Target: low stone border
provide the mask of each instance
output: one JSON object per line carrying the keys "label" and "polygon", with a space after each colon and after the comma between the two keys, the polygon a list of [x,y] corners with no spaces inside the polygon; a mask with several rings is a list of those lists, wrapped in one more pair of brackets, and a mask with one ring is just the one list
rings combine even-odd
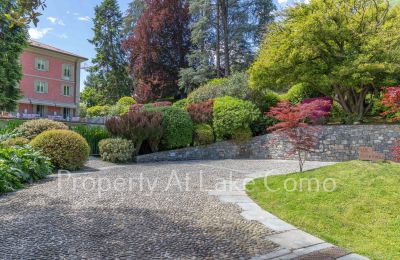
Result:
{"label": "low stone border", "polygon": [[280,173],[275,172],[255,173],[247,175],[246,178],[236,182],[226,181],[225,190],[219,190],[209,191],[209,195],[218,197],[221,202],[226,203],[233,203],[239,206],[242,210],[241,215],[246,219],[250,221],[258,221],[266,227],[275,233],[265,238],[280,246],[276,251],[260,256],[254,257],[253,260],[270,259],[329,259],[352,260],[365,260],[369,258],[356,254],[347,251],[337,247],[299,229],[258,206],[245,192],[245,187],[252,179],[269,175],[275,175]]}

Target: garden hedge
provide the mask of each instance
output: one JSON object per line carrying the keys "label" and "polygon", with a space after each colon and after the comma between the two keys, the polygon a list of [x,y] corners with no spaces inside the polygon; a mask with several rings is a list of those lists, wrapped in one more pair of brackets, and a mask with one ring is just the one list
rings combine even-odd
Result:
{"label": "garden hedge", "polygon": [[163,127],[163,134],[161,140],[161,149],[167,150],[185,147],[189,146],[192,142],[193,134],[193,123],[191,118],[187,111],[173,106],[167,107],[156,107],[146,108],[147,111],[161,112],[163,117],[162,125]]}
{"label": "garden hedge", "polygon": [[249,128],[251,124],[257,120],[261,115],[259,110],[252,102],[239,99],[227,96],[226,97],[218,98],[214,100],[213,124],[214,132],[216,136],[217,141],[225,139],[231,139],[234,133],[240,129]]}
{"label": "garden hedge", "polygon": [[45,131],[55,129],[62,129],[67,130],[68,126],[62,123],[47,119],[38,119],[36,120],[30,120],[25,122],[16,129],[17,133],[21,136],[31,140],[32,139],[36,137],[38,135]]}

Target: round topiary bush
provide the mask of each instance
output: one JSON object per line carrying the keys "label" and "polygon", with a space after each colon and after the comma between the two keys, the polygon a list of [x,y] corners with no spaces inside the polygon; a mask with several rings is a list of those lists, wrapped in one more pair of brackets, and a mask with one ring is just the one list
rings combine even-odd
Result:
{"label": "round topiary bush", "polygon": [[163,134],[161,140],[161,148],[165,150],[180,148],[189,146],[192,142],[193,134],[193,123],[191,118],[187,111],[171,106],[167,107],[156,107],[146,108],[147,111],[161,112],[163,116],[162,124],[163,130]]}
{"label": "round topiary bush", "polygon": [[125,139],[119,138],[111,138],[109,139],[103,139],[103,140],[99,142],[99,149],[101,158],[105,161],[116,162],[126,162],[131,160],[134,152],[135,150],[133,142]]}
{"label": "round topiary bush", "polygon": [[77,133],[69,130],[49,130],[42,133],[35,138],[31,141],[30,145],[35,148],[41,149],[44,155],[50,158],[53,165],[58,169],[72,170],[76,170],[82,168],[87,160],[89,156],[89,145],[83,137]]}
{"label": "round topiary bush", "polygon": [[193,142],[195,146],[212,144],[214,141],[214,135],[213,130],[211,126],[207,124],[199,124],[195,126],[194,135],[194,140]]}
{"label": "round topiary bush", "polygon": [[2,142],[1,145],[4,147],[21,146],[23,146],[29,143],[30,142],[27,138],[21,137],[13,137],[15,138],[10,138]]}
{"label": "round topiary bush", "polygon": [[282,95],[282,99],[287,100],[294,104],[300,103],[303,99],[310,98],[320,97],[321,93],[320,92],[305,84],[301,83],[294,85],[290,88],[286,94]]}
{"label": "round topiary bush", "polygon": [[234,131],[232,135],[232,140],[240,142],[243,141],[245,141],[251,138],[252,136],[252,132],[250,128],[251,127],[242,127],[244,128],[240,128]]}
{"label": "round topiary bush", "polygon": [[227,96],[225,97],[214,99],[213,126],[214,130],[217,140],[230,139],[235,132],[239,129],[247,128],[255,122],[261,115],[259,110],[252,102],[239,99]]}
{"label": "round topiary bush", "polygon": [[121,98],[120,98],[117,103],[117,105],[126,106],[130,106],[136,104],[135,98],[134,100],[132,97],[126,96]]}
{"label": "round topiary bush", "polygon": [[16,130],[19,135],[30,140],[34,138],[38,135],[45,131],[55,129],[61,129],[68,130],[68,126],[62,123],[47,119],[40,119],[36,120],[33,120],[27,121],[18,127]]}

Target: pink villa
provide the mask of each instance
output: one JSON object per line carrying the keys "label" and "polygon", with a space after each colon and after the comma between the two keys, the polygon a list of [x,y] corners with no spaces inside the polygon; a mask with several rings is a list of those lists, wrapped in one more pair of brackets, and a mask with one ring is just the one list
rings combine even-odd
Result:
{"label": "pink villa", "polygon": [[78,117],[79,113],[80,87],[80,75],[81,63],[88,59],[60,49],[31,40],[28,47],[21,56],[20,60],[22,65],[23,75],[20,85],[21,93],[23,97],[17,102],[19,103],[18,112],[20,117],[28,118],[43,117],[54,119],[59,119],[70,120]]}

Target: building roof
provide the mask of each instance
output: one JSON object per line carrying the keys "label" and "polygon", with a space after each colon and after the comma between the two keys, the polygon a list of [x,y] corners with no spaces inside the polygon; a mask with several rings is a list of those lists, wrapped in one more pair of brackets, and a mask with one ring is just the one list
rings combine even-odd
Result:
{"label": "building roof", "polygon": [[60,53],[66,55],[78,58],[85,61],[89,59],[86,58],[81,56],[64,50],[48,45],[32,40],[29,40],[29,44],[31,47],[35,47],[38,48],[52,51]]}

